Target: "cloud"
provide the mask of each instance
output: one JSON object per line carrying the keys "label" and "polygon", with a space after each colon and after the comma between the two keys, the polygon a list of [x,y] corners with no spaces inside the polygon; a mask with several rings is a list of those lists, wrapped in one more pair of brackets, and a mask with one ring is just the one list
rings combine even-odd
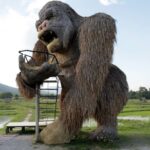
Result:
{"label": "cloud", "polygon": [[[29,13],[34,12],[35,12],[39,11],[42,7],[43,5],[44,7],[44,3],[45,5],[48,1],[49,2],[54,0],[31,0],[33,1],[29,4],[27,8],[27,12],[31,12]],[[64,2],[66,0],[60,0],[60,1]]]}
{"label": "cloud", "polygon": [[24,3],[25,8],[24,12],[26,12],[27,13],[22,13],[23,11],[18,11],[10,7],[8,8],[7,6],[7,11],[5,11],[5,14],[0,14],[0,41],[0,53],[1,51],[0,60],[0,66],[1,72],[0,79],[0,83],[2,83],[13,86],[17,86],[15,81],[16,75],[19,71],[18,66],[18,55],[19,57],[18,51],[22,49],[32,49],[37,39],[37,35],[35,27],[35,22],[38,16],[38,12],[44,4],[51,0],[33,0],[29,3],[28,4],[25,0]]}
{"label": "cloud", "polygon": [[34,0],[28,5],[27,10],[27,12],[32,13],[30,12],[35,12],[42,8],[43,5],[50,1],[53,1],[51,0]]}
{"label": "cloud", "polygon": [[0,57],[0,61],[1,75],[0,82],[8,85],[12,85],[14,86],[16,85],[15,80],[16,73],[19,72],[18,67],[18,52],[20,49],[24,49],[28,47],[30,47],[31,42],[30,41],[34,31],[31,30],[32,27],[33,29],[32,21],[31,17],[24,16],[15,10],[9,8],[6,14],[2,16],[0,16],[0,40],[0,49],[1,53]]}
{"label": "cloud", "polygon": [[99,0],[99,2],[103,5],[107,6],[112,4],[116,4],[120,3],[120,0]]}

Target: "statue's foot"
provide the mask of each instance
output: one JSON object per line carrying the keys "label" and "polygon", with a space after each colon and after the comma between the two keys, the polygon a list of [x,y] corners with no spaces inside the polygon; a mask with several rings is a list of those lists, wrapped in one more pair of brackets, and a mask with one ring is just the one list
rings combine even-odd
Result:
{"label": "statue's foot", "polygon": [[54,122],[50,124],[41,131],[40,136],[40,141],[46,144],[58,144],[69,143],[71,139],[71,137],[68,132],[66,132],[61,122],[57,120],[57,121]]}
{"label": "statue's foot", "polygon": [[106,127],[101,127],[103,128],[100,127],[98,128],[92,133],[90,135],[89,139],[92,140],[96,141],[109,142],[113,142],[116,138],[117,140],[118,135],[117,137],[117,133],[116,128]]}

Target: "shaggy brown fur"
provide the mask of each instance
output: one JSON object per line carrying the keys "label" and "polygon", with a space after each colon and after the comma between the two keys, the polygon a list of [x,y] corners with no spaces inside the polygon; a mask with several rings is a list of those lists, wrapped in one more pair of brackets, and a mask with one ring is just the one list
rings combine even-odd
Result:
{"label": "shaggy brown fur", "polygon": [[[34,49],[33,47],[33,51],[37,51],[37,52],[33,52],[32,59],[30,60],[34,62],[32,62],[34,65],[38,65],[37,66],[42,64],[42,63],[47,61],[48,60],[47,55],[43,53],[42,55],[42,53],[38,53],[38,50],[40,52],[47,52],[48,51],[46,46],[43,44],[42,43],[39,39],[36,43]],[[30,62],[29,62],[30,65],[32,63]]]}
{"label": "shaggy brown fur", "polygon": [[[80,16],[71,8],[66,4],[57,1],[53,1],[46,4],[39,13],[39,19],[36,23],[39,38],[47,47],[49,52],[55,55],[59,63],[60,64],[55,66],[60,69],[58,75],[62,85],[61,102],[61,113],[58,120],[44,129],[41,133],[41,141],[47,144],[68,143],[79,131],[84,120],[93,116],[98,123],[97,129],[91,134],[90,138],[95,140],[114,139],[117,135],[117,114],[121,111],[127,100],[128,87],[124,73],[117,67],[111,64],[113,52],[113,47],[115,40],[115,35],[116,31],[115,22],[113,18],[107,14],[101,13],[96,14],[90,17],[84,18]],[[17,79],[20,90],[25,96],[30,97],[34,95],[29,92],[34,93],[28,87],[30,83],[28,79],[22,83],[21,81],[23,76]],[[50,76],[56,75],[58,68],[52,73],[48,75]],[[38,77],[41,83],[46,77],[41,78],[42,73]],[[29,69],[24,67],[21,71],[22,75],[24,75],[24,70]],[[28,81],[28,86],[23,85]],[[35,88],[32,83],[31,87]],[[52,65],[49,66],[51,69]]]}

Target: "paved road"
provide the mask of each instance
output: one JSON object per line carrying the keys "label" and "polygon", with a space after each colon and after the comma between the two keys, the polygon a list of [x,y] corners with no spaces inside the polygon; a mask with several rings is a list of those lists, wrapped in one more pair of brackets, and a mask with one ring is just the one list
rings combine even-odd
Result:
{"label": "paved road", "polygon": [[[33,135],[21,135],[15,134],[17,135],[0,135],[0,150],[76,150],[80,148],[78,147],[77,149],[76,144],[69,147],[65,145],[61,145],[57,146],[52,145],[50,146],[42,144],[34,144],[33,141]],[[130,147],[131,146],[125,147],[127,146],[120,148],[114,150],[150,150],[150,147],[146,145],[133,145]],[[84,149],[84,146],[80,149],[84,150],[104,150],[98,146],[98,145],[93,147],[89,146],[89,148],[85,147],[87,148]],[[111,150],[110,147],[109,150]]]}
{"label": "paved road", "polygon": [[50,146],[38,143],[39,144],[34,144],[33,139],[33,135],[19,135],[15,134],[17,135],[0,135],[0,150],[68,150],[68,148],[64,148],[63,146]]}
{"label": "paved road", "polygon": [[50,150],[50,147],[46,145],[42,144],[34,144],[32,140],[33,140],[33,136],[29,135],[3,135],[5,136],[0,136],[0,150]]}

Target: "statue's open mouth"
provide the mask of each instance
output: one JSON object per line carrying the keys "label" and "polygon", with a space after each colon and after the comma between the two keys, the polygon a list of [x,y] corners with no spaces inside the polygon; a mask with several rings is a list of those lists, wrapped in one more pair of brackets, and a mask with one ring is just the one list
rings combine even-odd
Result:
{"label": "statue's open mouth", "polygon": [[53,40],[58,38],[55,32],[51,30],[47,30],[41,33],[39,33],[38,37],[42,42],[43,40],[44,44],[48,45],[48,44],[52,42]]}
{"label": "statue's open mouth", "polygon": [[52,53],[60,50],[61,48],[62,50],[62,45],[60,41],[60,40],[55,32],[51,30],[46,30],[42,32],[39,32],[38,37],[43,43],[44,44],[46,45],[49,53]]}

